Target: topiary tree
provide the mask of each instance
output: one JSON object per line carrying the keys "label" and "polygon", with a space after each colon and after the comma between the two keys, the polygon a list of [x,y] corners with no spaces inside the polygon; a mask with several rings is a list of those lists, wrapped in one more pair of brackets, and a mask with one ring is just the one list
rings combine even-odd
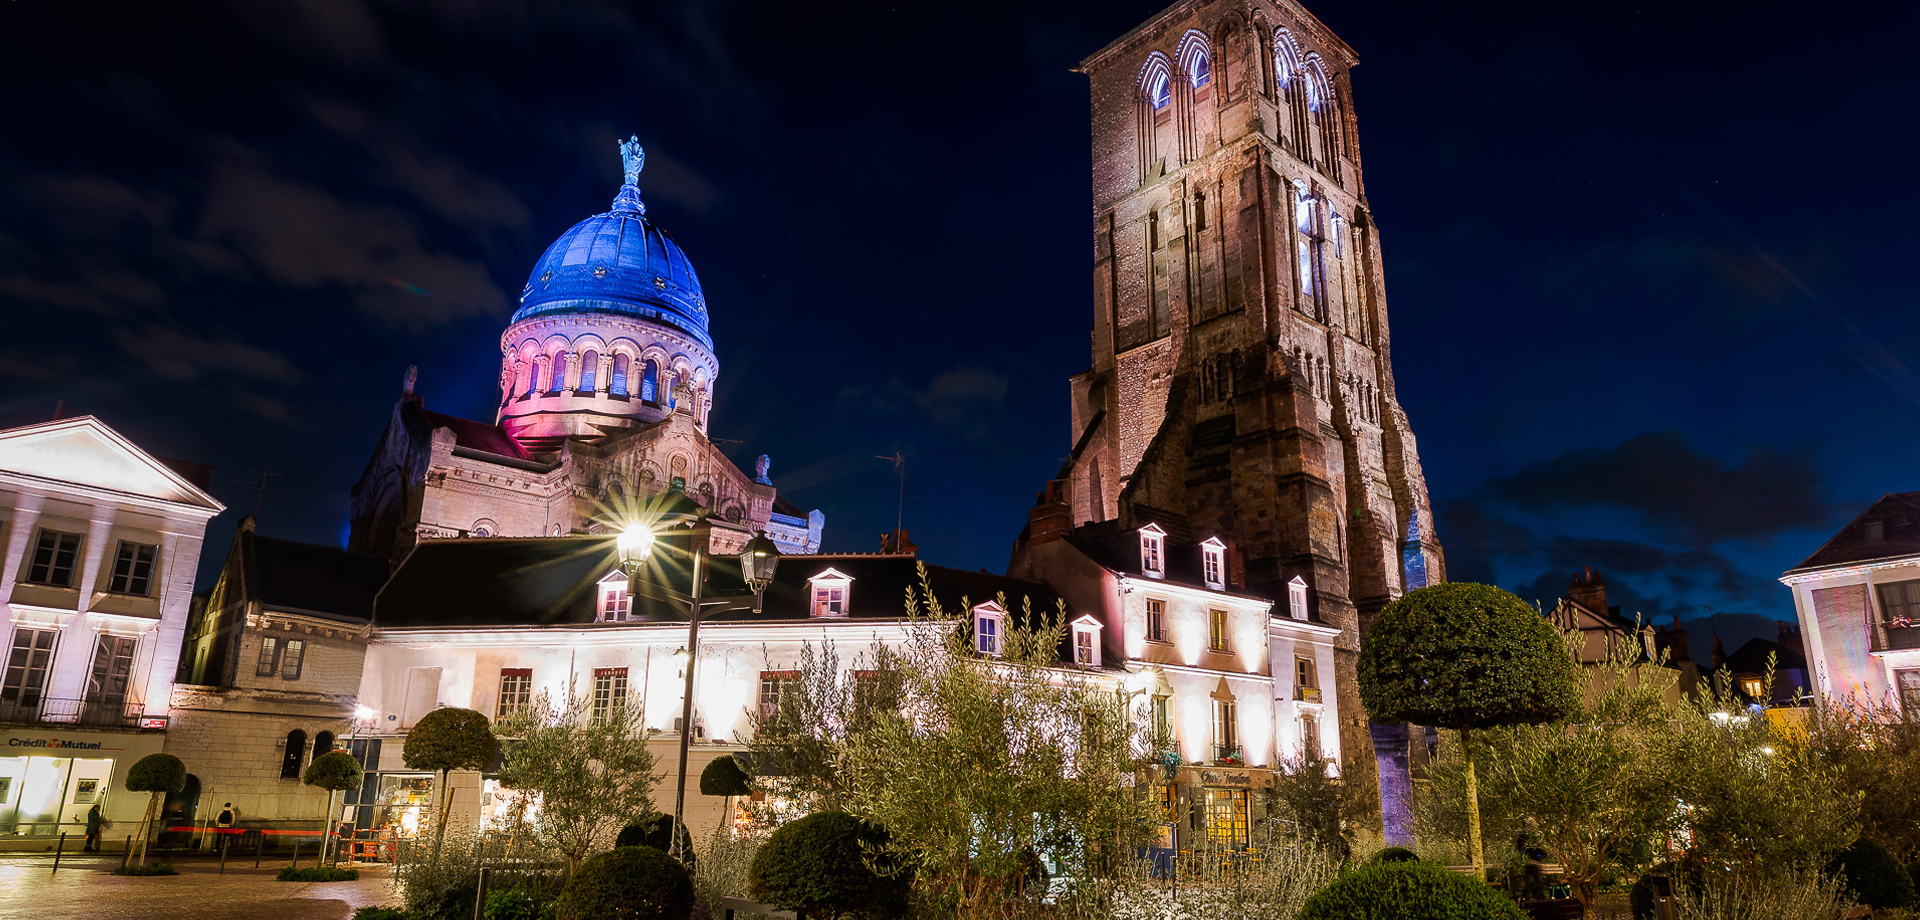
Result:
{"label": "topiary tree", "polygon": [[874,920],[905,915],[912,885],[905,871],[878,873],[869,863],[889,842],[885,829],[843,812],[820,812],[779,827],[756,854],[749,872],[749,892],[755,900],[825,920],[852,916]]}
{"label": "topiary tree", "polygon": [[1510,593],[1491,586],[1471,583],[1444,583],[1415,590],[1384,607],[1364,638],[1358,666],[1360,697],[1372,720],[1453,728],[1460,732],[1468,803],[1469,850],[1477,873],[1484,870],[1477,786],[1471,752],[1471,732],[1476,729],[1557,721],[1575,712],[1579,705],[1576,664],[1559,632],[1537,610]]}
{"label": "topiary tree", "polygon": [[316,862],[317,867],[325,863],[329,844],[333,838],[330,829],[334,813],[334,797],[335,793],[357,788],[361,783],[362,771],[360,765],[351,754],[344,751],[333,751],[313,760],[303,774],[303,783],[327,791],[327,801],[322,823],[323,844]]}
{"label": "topiary tree", "polygon": [[678,844],[677,852],[683,855],[682,861],[690,872],[695,868],[696,860],[690,833],[684,824],[678,823],[671,815],[655,814],[644,820],[629,824],[620,831],[615,840],[615,847],[647,846],[672,854],[677,851],[674,844]]}
{"label": "topiary tree", "polygon": [[144,865],[153,818],[163,795],[179,793],[184,787],[187,773],[183,760],[171,754],[155,753],[142,758],[130,768],[124,785],[130,792],[150,792],[150,800],[140,825],[138,865]]}
{"label": "topiary tree", "polygon": [[1828,875],[1843,875],[1848,889],[1859,902],[1877,909],[1905,908],[1913,905],[1917,897],[1913,878],[1885,847],[1874,841],[1863,838],[1836,854],[1827,867]]}
{"label": "topiary tree", "polygon": [[695,899],[689,871],[663,851],[651,847],[627,846],[594,857],[584,862],[554,903],[555,920],[688,920]]}
{"label": "topiary tree", "polygon": [[1354,869],[1308,899],[1297,920],[1429,920],[1443,917],[1452,920],[1526,920],[1528,915],[1500,891],[1465,875],[1427,862],[1379,862]]}
{"label": "topiary tree", "polygon": [[710,762],[702,772],[699,787],[701,794],[711,796],[749,795],[752,791],[748,774],[742,770],[732,755],[724,755]]}
{"label": "topiary tree", "polygon": [[452,770],[482,770],[490,768],[499,757],[500,746],[485,715],[470,709],[447,707],[432,711],[421,718],[407,734],[403,748],[402,762],[409,769],[439,772],[442,801],[435,846],[436,859],[444,837],[451,801],[448,779]]}

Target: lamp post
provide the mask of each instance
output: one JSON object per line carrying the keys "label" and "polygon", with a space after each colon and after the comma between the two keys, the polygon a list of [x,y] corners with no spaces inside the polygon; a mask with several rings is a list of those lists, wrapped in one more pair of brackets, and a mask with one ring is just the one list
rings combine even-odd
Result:
{"label": "lamp post", "polygon": [[[678,858],[683,820],[687,770],[693,719],[693,698],[695,671],[699,651],[698,640],[705,572],[712,529],[710,523],[702,516],[687,531],[691,539],[691,575],[688,637],[684,651],[687,656],[684,667],[683,708],[680,726],[673,825],[669,830],[671,854]],[[743,581],[754,592],[756,612],[760,607],[760,596],[771,582],[779,557],[777,547],[762,532],[748,543],[739,556]],[[631,579],[637,576],[655,544],[655,534],[646,525],[636,523],[623,530],[616,542],[621,565]]]}

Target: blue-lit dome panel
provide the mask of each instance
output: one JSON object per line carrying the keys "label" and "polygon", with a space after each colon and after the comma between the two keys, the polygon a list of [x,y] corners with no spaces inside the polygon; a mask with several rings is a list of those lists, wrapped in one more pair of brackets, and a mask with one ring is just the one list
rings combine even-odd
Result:
{"label": "blue-lit dome panel", "polygon": [[697,275],[681,249],[644,216],[635,187],[623,187],[612,211],[583,220],[557,239],[534,266],[512,322],[541,314],[564,312],[608,312],[650,319],[686,332],[710,350],[707,312]]}

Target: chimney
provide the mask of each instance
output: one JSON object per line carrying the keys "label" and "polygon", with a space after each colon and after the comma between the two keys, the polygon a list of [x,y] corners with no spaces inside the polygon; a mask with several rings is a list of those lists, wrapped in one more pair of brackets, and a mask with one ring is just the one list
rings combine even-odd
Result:
{"label": "chimney", "polygon": [[1602,578],[1589,567],[1585,568],[1584,573],[1575,575],[1568,588],[1569,599],[1580,606],[1597,614],[1604,615],[1608,610],[1606,602],[1606,587]]}
{"label": "chimney", "polygon": [[1061,540],[1073,528],[1071,507],[1066,498],[1064,483],[1058,480],[1049,482],[1046,488],[1037,495],[1035,504],[1030,510],[1030,517],[1026,544],[1030,547]]}
{"label": "chimney", "polygon": [[1797,625],[1784,622],[1779,622],[1777,643],[1786,649],[1805,659],[1804,641]]}
{"label": "chimney", "polygon": [[906,529],[901,529],[880,535],[881,546],[880,553],[884,555],[902,555],[913,556],[917,554],[917,546],[911,542]]}
{"label": "chimney", "polygon": [[1723,643],[1720,637],[1716,635],[1713,640],[1711,655],[1711,664],[1714,669],[1718,669],[1724,666],[1726,656]]}
{"label": "chimney", "polygon": [[1680,626],[1679,617],[1675,615],[1673,628],[1656,627],[1656,635],[1655,639],[1657,647],[1665,649],[1668,653],[1669,663],[1680,664],[1691,660],[1688,633]]}

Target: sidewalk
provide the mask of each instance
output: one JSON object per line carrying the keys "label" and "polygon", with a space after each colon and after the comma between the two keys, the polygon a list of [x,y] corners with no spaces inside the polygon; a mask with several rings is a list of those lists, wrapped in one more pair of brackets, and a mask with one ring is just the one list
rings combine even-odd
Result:
{"label": "sidewalk", "polygon": [[398,902],[384,869],[363,869],[359,881],[332,883],[281,883],[272,878],[279,867],[252,869],[250,859],[243,869],[230,863],[224,876],[217,874],[217,865],[198,861],[178,863],[181,875],[168,877],[122,877],[109,874],[121,864],[117,854],[108,859],[63,857],[58,873],[51,871],[51,857],[0,855],[0,918],[57,917],[67,920],[221,920],[345,920],[360,906],[392,904]]}

